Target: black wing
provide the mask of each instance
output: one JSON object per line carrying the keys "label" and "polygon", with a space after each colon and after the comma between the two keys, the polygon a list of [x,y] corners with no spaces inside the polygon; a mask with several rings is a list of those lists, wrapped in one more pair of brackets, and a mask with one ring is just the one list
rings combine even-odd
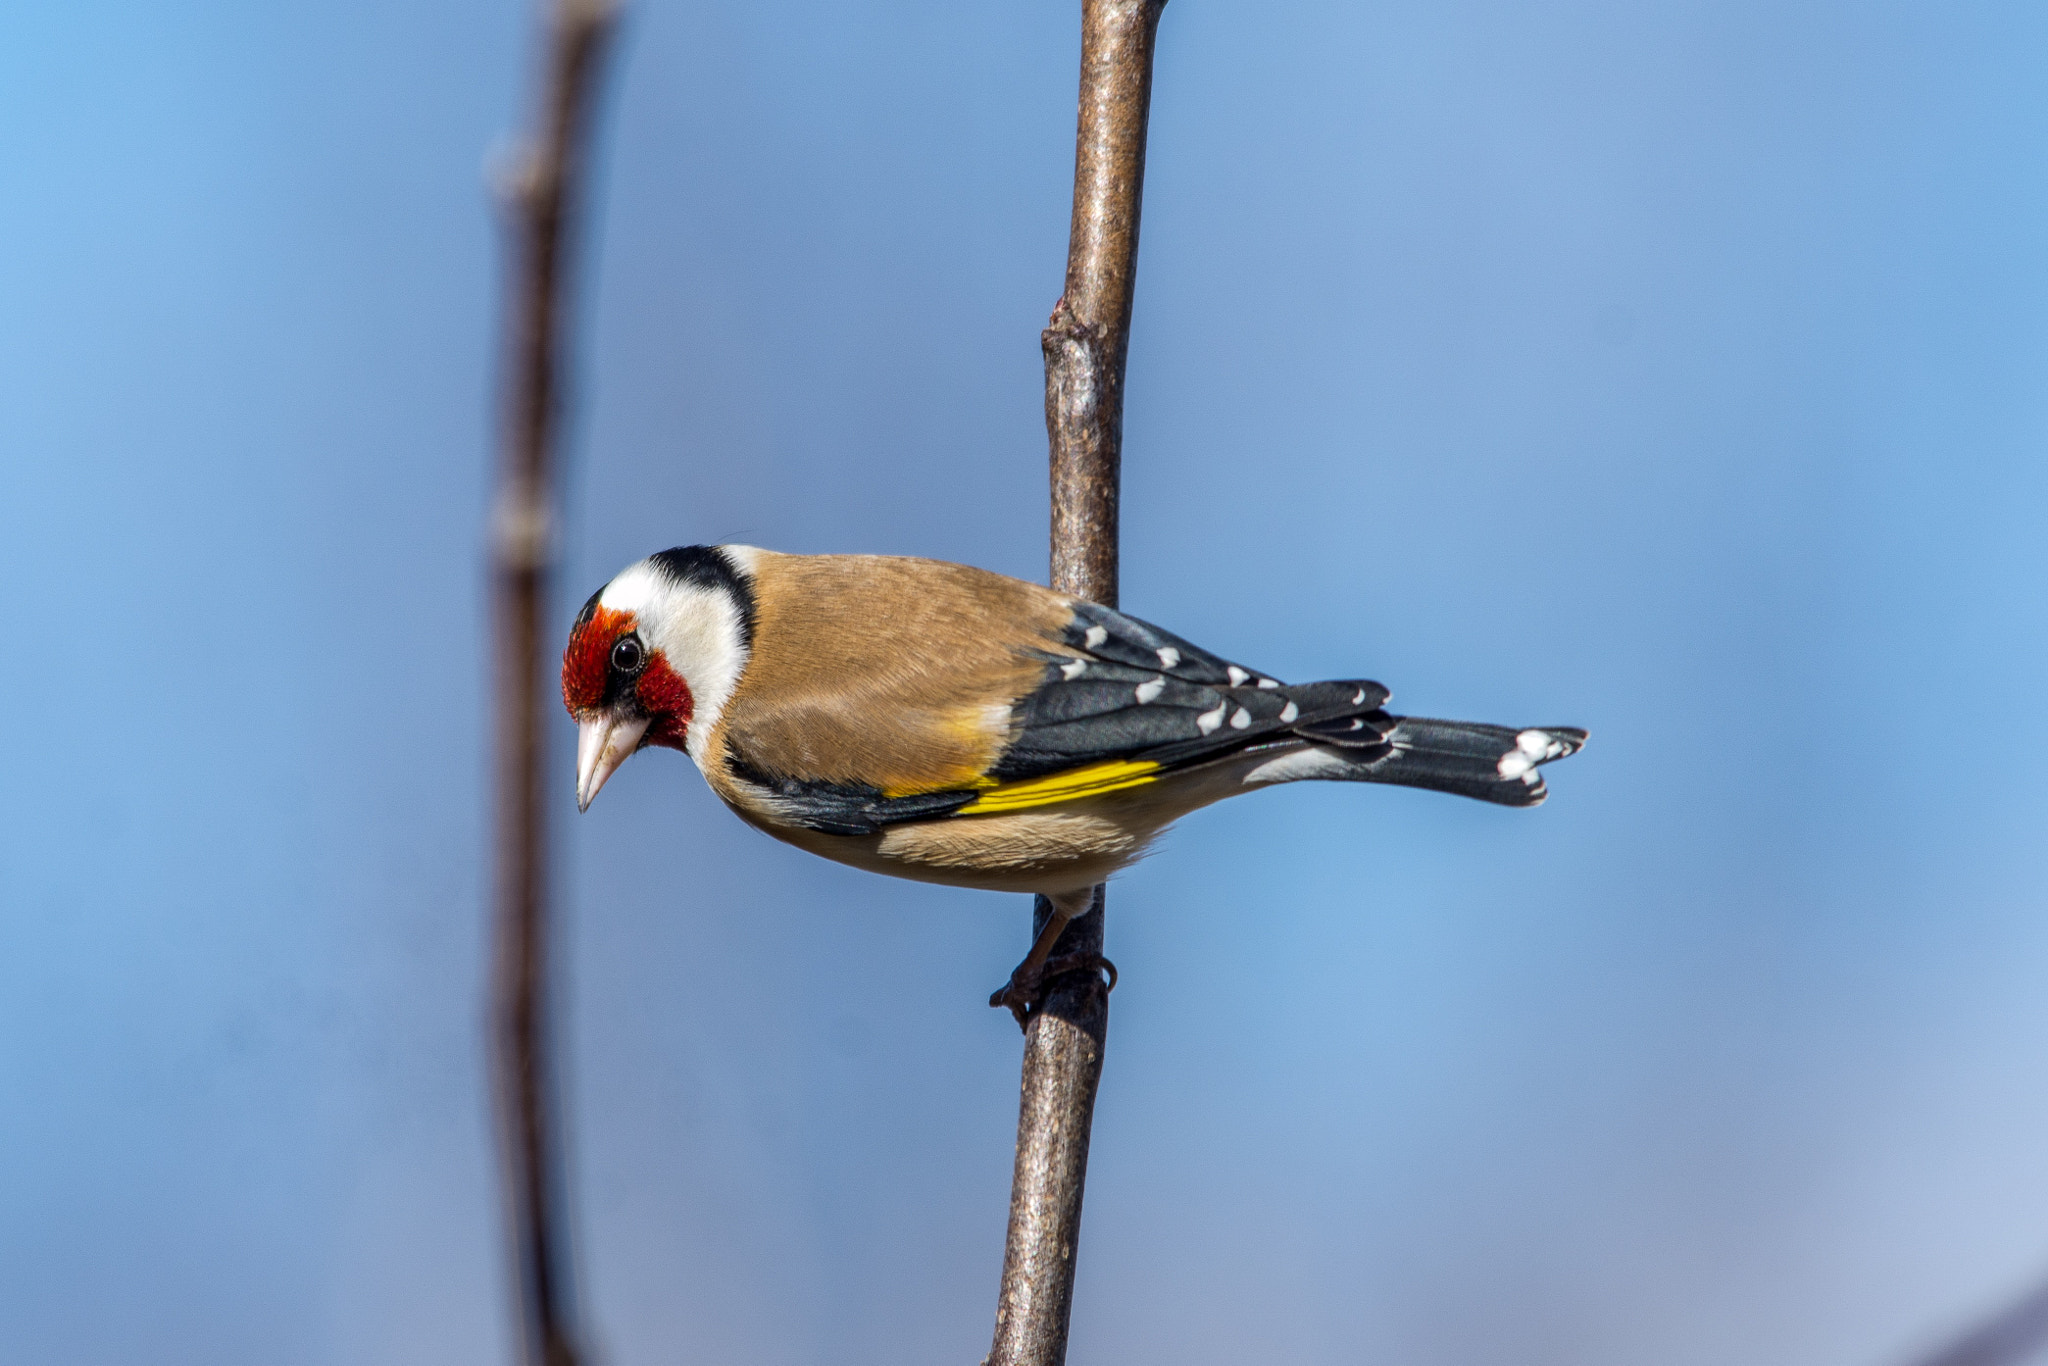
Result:
{"label": "black wing", "polygon": [[988,776],[1003,782],[1031,779],[1110,760],[1143,760],[1174,768],[1290,734],[1348,746],[1378,746],[1392,728],[1392,720],[1379,710],[1391,695],[1380,683],[1358,680],[1291,685],[1224,659],[1148,623],[1095,604],[1079,604],[1063,638],[1076,656],[1051,656],[1039,687],[1015,706],[1016,737]]}
{"label": "black wing", "polygon": [[755,768],[729,740],[726,753],[733,778],[756,789],[774,805],[778,815],[788,822],[825,833],[850,836],[873,835],[889,824],[946,817],[977,798],[976,790],[948,791],[890,798],[878,788],[863,784],[842,784],[782,777]]}

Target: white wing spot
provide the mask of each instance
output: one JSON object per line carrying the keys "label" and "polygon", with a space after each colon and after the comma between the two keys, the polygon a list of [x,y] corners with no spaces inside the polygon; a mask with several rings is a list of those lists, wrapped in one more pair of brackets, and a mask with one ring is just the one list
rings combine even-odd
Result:
{"label": "white wing spot", "polygon": [[1091,650],[1100,648],[1108,640],[1108,632],[1106,628],[1100,625],[1090,626],[1084,637],[1085,647]]}
{"label": "white wing spot", "polygon": [[1195,718],[1199,732],[1204,736],[1212,734],[1223,724],[1225,712],[1229,704],[1227,700],[1218,703],[1213,710],[1200,714]]}
{"label": "white wing spot", "polygon": [[1087,666],[1087,661],[1083,659],[1075,659],[1061,666],[1060,672],[1066,681],[1071,681],[1079,677],[1085,670]]}
{"label": "white wing spot", "polygon": [[1277,689],[1282,685],[1276,680],[1262,677],[1258,679],[1257,686],[1261,689]]}
{"label": "white wing spot", "polygon": [[1518,748],[1503,756],[1497,763],[1497,772],[1502,779],[1522,778],[1533,782],[1534,774],[1534,763],[1528,754]]}
{"label": "white wing spot", "polygon": [[1135,687],[1135,696],[1138,703],[1148,704],[1154,701],[1164,689],[1165,681],[1162,677],[1155,677]]}
{"label": "white wing spot", "polygon": [[1539,760],[1552,754],[1556,747],[1548,734],[1540,730],[1531,729],[1520,732],[1516,737],[1517,749],[1533,758]]}
{"label": "white wing spot", "polygon": [[1181,659],[1181,653],[1175,647],[1160,647],[1156,651],[1163,669],[1171,669],[1177,666]]}
{"label": "white wing spot", "polygon": [[1284,723],[1291,722],[1297,719],[1299,715],[1298,705],[1290,699],[1279,714],[1279,720]]}
{"label": "white wing spot", "polygon": [[1351,700],[1353,705],[1362,704],[1366,697],[1366,689],[1360,688]]}
{"label": "white wing spot", "polygon": [[1532,769],[1521,774],[1521,780],[1524,784],[1532,787],[1540,781],[1540,775]]}
{"label": "white wing spot", "polygon": [[1232,728],[1241,730],[1248,727],[1252,719],[1248,710],[1241,706],[1231,715],[1229,722]]}
{"label": "white wing spot", "polygon": [[1231,686],[1241,686],[1252,677],[1250,673],[1236,665],[1228,665],[1227,672]]}

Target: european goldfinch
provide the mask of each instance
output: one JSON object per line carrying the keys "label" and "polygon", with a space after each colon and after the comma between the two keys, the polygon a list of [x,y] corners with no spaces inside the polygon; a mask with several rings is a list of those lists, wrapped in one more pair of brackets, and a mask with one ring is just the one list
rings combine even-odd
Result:
{"label": "european goldfinch", "polygon": [[734,545],[670,549],[629,566],[589,599],[574,622],[563,661],[563,700],[579,728],[577,802],[585,810],[618,765],[647,745],[685,750],[718,796],[745,821],[772,836],[842,863],[918,881],[1045,895],[1054,915],[1019,975],[1033,976],[1068,918],[1089,908],[1091,888],[1136,859],[1164,828],[1183,814],[1237,793],[1303,779],[1377,782],[1433,789],[1513,806],[1534,806],[1547,796],[1538,766],[1579,750],[1587,733],[1565,727],[1513,728],[1388,715],[1389,690],[1364,679],[1288,685],[1120,612],[988,571],[940,561],[882,556],[799,556]]}

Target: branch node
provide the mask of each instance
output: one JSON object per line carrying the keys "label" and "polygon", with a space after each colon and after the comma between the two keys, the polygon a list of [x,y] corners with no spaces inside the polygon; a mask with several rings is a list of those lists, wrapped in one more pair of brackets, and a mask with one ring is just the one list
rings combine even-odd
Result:
{"label": "branch node", "polygon": [[529,496],[510,495],[499,500],[492,517],[494,547],[500,570],[533,571],[548,568],[553,562],[554,538],[553,518],[545,500]]}

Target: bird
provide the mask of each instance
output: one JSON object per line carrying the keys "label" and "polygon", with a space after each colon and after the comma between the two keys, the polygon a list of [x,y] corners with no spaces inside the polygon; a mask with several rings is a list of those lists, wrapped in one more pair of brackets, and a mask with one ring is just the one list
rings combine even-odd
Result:
{"label": "bird", "polygon": [[1288,684],[1111,607],[957,562],[896,556],[785,554],[737,544],[667,549],[626,567],[587,600],[570,628],[562,666],[562,700],[578,728],[576,804],[585,811],[617,768],[644,747],[684,750],[716,796],[748,825],[813,854],[877,873],[951,886],[1038,894],[1051,907],[1043,931],[991,1005],[1009,1005],[1022,1024],[1049,976],[1077,965],[1048,960],[1062,929],[1093,906],[1094,888],[1134,862],[1175,819],[1227,797],[1301,780],[1357,781],[1430,789],[1515,807],[1537,806],[1548,794],[1539,767],[1579,751],[1588,732],[1569,726],[1511,727],[1390,715],[1388,688],[1364,678]]}

